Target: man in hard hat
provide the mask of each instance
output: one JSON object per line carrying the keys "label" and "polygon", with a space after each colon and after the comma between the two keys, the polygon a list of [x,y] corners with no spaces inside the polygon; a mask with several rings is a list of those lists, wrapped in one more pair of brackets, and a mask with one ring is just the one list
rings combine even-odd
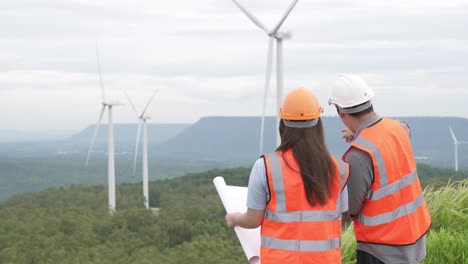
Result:
{"label": "man in hard hat", "polygon": [[374,96],[374,92],[360,76],[349,74],[342,74],[335,82],[332,87],[332,95],[329,100],[329,104],[335,105],[340,118],[350,132],[354,133],[349,149],[345,152],[343,159],[350,165],[350,173],[348,185],[349,197],[349,213],[354,222],[354,230],[357,241],[356,263],[419,263],[426,256],[426,242],[425,235],[431,224],[429,213],[422,193],[410,140],[408,127],[403,123],[390,119],[381,117],[374,112],[371,100]]}

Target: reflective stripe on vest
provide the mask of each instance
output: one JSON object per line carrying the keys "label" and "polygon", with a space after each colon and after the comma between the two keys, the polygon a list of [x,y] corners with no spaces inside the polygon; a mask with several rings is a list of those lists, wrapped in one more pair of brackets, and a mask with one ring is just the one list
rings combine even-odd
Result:
{"label": "reflective stripe on vest", "polygon": [[379,190],[370,190],[368,193],[368,198],[371,200],[377,200],[389,195],[393,194],[397,192],[405,187],[414,183],[417,179],[417,174],[416,170],[402,177],[401,179],[386,186],[381,187]]}
{"label": "reflective stripe on vest", "polygon": [[412,213],[416,211],[416,209],[422,205],[424,200],[422,192],[414,201],[407,204],[401,206],[394,210],[390,212],[371,217],[370,216],[366,216],[362,214],[358,214],[358,221],[368,226],[374,226],[389,223],[401,217]]}
{"label": "reflective stripe on vest", "polygon": [[285,196],[283,178],[283,174],[278,154],[279,153],[275,152],[271,154],[269,154],[271,170],[272,177],[273,181],[274,191],[276,195],[276,210],[279,212],[286,212],[286,200]]}
{"label": "reflective stripe on vest", "polygon": [[320,221],[339,220],[341,216],[341,213],[335,210],[336,211],[301,211],[282,213],[284,212],[274,212],[266,208],[265,214],[265,218],[273,221],[286,223],[289,222],[297,222],[308,221],[306,222]]}
{"label": "reflective stripe on vest", "polygon": [[385,165],[384,160],[378,146],[377,146],[364,138],[363,138],[359,136],[358,137],[354,142],[368,149],[374,154],[375,160],[377,164],[381,187],[387,185],[388,181],[388,179]]}
{"label": "reflective stripe on vest", "polygon": [[300,241],[302,240],[286,240],[273,238],[262,236],[261,239],[261,244],[266,247],[275,249],[296,251],[305,252],[314,252],[331,250],[340,247],[340,238],[335,238],[328,240]]}

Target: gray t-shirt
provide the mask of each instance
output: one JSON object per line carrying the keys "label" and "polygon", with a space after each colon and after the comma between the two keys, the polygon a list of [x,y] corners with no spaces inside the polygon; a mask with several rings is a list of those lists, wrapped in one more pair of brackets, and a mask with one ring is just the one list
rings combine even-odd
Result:
{"label": "gray t-shirt", "polygon": [[[349,211],[350,215],[355,215],[359,213],[362,208],[365,197],[373,181],[374,175],[373,167],[370,155],[359,149],[353,148],[347,153],[346,160],[350,167],[350,173],[348,182],[349,200]],[[426,255],[426,239],[425,235],[411,245],[401,246],[394,246],[361,242],[357,242],[357,250],[364,251],[376,257],[385,263],[392,264],[409,264],[418,263],[423,260]],[[361,125],[356,132],[355,139],[361,130],[372,125],[382,120],[380,116],[376,114]],[[410,136],[410,131],[407,124],[401,124]]]}
{"label": "gray t-shirt", "polygon": [[[267,186],[266,171],[265,166],[263,158],[259,158],[255,163],[252,168],[250,175],[248,187],[247,207],[254,210],[262,210],[266,208],[267,202],[269,198],[268,185]],[[341,200],[341,212],[345,212],[348,211],[348,194],[346,186],[342,191]]]}

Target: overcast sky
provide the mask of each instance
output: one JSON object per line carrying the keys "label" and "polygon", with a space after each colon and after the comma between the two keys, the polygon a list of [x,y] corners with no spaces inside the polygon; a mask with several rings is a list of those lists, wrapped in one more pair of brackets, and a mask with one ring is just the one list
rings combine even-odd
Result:
{"label": "overcast sky", "polygon": [[[122,91],[126,89],[140,110],[155,88],[161,89],[148,112],[156,123],[196,122],[202,116],[252,116],[261,114],[263,86],[268,38],[229,0],[1,0],[0,5],[0,129],[33,131],[56,130],[79,130],[97,121],[101,99],[95,54],[95,42],[99,41],[102,72],[108,97],[124,100]],[[293,38],[284,42],[284,58],[285,92],[299,86],[305,86],[315,91],[324,107],[326,115],[335,115],[334,109],[326,104],[330,91],[330,85],[339,73],[360,73],[376,91],[375,108],[382,115],[421,116],[451,116],[468,117],[468,0],[367,0],[300,0],[281,29],[292,32]],[[239,0],[266,25],[273,27],[289,4],[290,0]],[[136,122],[135,114],[129,105],[114,109],[115,122],[123,123]],[[268,105],[268,115],[276,114],[276,88],[273,76]]]}

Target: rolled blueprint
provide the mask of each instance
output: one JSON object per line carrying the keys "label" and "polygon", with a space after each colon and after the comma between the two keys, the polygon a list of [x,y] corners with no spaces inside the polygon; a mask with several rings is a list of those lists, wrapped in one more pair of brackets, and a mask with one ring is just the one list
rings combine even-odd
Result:
{"label": "rolled blueprint", "polygon": [[[226,185],[223,177],[219,176],[212,180],[224,207],[227,213],[231,213],[238,212],[243,213],[247,211],[246,201],[247,203],[247,187],[231,186]],[[248,260],[252,264],[260,264],[260,227],[253,229],[246,229],[239,227],[235,227],[234,230],[238,238]]]}

